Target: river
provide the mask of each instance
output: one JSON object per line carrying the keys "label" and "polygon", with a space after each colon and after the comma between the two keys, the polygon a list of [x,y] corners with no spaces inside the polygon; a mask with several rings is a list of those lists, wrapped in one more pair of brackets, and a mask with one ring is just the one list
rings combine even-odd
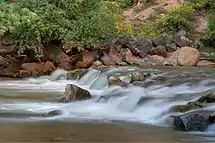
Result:
{"label": "river", "polygon": [[[1,126],[0,135],[0,141],[22,142],[26,141],[45,142],[84,141],[104,141],[108,142],[127,141],[133,142],[136,141],[159,142],[184,142],[188,141],[192,142],[199,141],[197,142],[215,141],[215,125],[209,126],[207,130],[203,132],[186,132],[178,131],[173,128],[171,115],[176,113],[168,113],[169,109],[175,105],[183,105],[198,98],[207,93],[215,91],[215,70],[211,69],[183,68],[156,68],[158,69],[147,68],[141,69],[153,74],[150,78],[140,84],[142,86],[130,86],[125,88],[119,87],[115,87],[107,88],[107,84],[103,73],[116,73],[119,71],[126,71],[134,70],[134,67],[121,67],[119,68],[113,68],[99,72],[96,70],[89,70],[81,79],[73,81],[65,80],[66,72],[59,70],[49,76],[44,76],[36,78],[19,79],[5,79],[0,81],[0,122]],[[94,99],[83,101],[78,101],[64,104],[57,101],[63,94],[65,87],[68,83],[73,83],[89,90]],[[215,106],[211,105],[208,109],[215,110]],[[106,96],[110,97],[106,100],[101,100],[101,98]],[[123,94],[123,96],[109,96],[115,94]],[[61,78],[57,80],[56,75],[58,78],[61,74]]]}

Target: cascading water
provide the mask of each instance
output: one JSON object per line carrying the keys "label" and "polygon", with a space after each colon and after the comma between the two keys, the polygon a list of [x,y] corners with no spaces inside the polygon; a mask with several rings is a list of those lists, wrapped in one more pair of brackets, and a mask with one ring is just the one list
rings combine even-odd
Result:
{"label": "cascading water", "polygon": [[[150,77],[139,86],[117,87],[119,86],[108,87],[106,75],[116,74],[120,71],[126,72],[134,70],[136,68],[123,67],[119,68],[111,68],[110,70],[106,70],[102,72],[97,70],[91,69],[82,77],[78,80],[71,81],[66,79],[67,72],[63,70],[58,70],[49,76],[45,76],[38,78],[33,78],[18,80],[4,81],[0,82],[0,90],[3,96],[0,98],[9,99],[17,99],[15,100],[4,100],[0,102],[0,116],[4,116],[7,112],[21,112],[21,111],[29,113],[29,120],[70,120],[77,119],[90,120],[119,120],[139,122],[165,126],[169,126],[172,125],[170,115],[173,115],[168,112],[170,108],[176,105],[184,105],[198,98],[208,92],[215,91],[215,75],[213,71],[204,71],[198,70],[196,73],[189,69],[184,72],[183,70],[179,72],[170,71],[146,70],[148,72],[154,72],[155,74]],[[64,104],[56,102],[60,96],[62,96],[66,85],[71,83],[75,84],[90,91],[93,96],[91,100],[71,102],[71,103]],[[39,115],[47,113],[54,110],[59,110],[63,113],[57,116],[48,117]],[[208,132],[215,131],[214,124],[207,129]],[[210,109],[215,110],[215,106],[211,106]],[[35,117],[30,115],[35,112]]]}

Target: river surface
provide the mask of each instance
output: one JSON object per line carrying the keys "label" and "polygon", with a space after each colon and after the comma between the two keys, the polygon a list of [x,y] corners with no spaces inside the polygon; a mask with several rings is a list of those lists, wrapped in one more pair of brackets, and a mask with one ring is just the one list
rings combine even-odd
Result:
{"label": "river surface", "polygon": [[[159,142],[215,142],[215,125],[209,126],[207,130],[203,132],[181,132],[173,128],[171,115],[180,114],[178,113],[169,113],[169,109],[175,105],[183,105],[195,100],[208,93],[215,91],[215,70],[211,69],[183,68],[156,68],[158,69],[147,68],[141,69],[153,74],[147,80],[135,86],[130,86],[125,88],[119,87],[115,87],[107,88],[107,81],[104,74],[111,74],[121,71],[130,71],[136,69],[133,67],[121,67],[103,70],[102,72],[91,69],[81,79],[72,81],[65,80],[66,72],[62,70],[58,70],[49,76],[44,76],[37,78],[32,78],[17,80],[5,79],[0,81],[0,141],[25,142],[23,141],[50,142],[90,141],[94,142],[99,141],[113,142],[122,141],[132,142],[136,141]],[[58,102],[59,98],[63,95],[65,86],[70,83],[75,84],[89,90],[93,97],[91,100],[73,102],[64,104]],[[211,110],[215,110],[215,106],[206,107]]]}

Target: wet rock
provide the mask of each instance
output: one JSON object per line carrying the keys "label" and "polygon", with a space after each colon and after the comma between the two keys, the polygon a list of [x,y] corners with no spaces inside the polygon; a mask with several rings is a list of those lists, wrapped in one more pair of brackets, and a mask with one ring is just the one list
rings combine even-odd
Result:
{"label": "wet rock", "polygon": [[107,54],[104,54],[101,59],[104,64],[105,65],[109,66],[114,65],[116,65],[115,61]]}
{"label": "wet rock", "polygon": [[89,99],[91,98],[91,96],[90,92],[78,86],[72,84],[68,84],[67,86],[66,84],[64,95],[60,100],[60,102],[67,103],[65,102],[77,101]]}
{"label": "wet rock", "polygon": [[197,63],[197,67],[215,67],[215,62],[205,60],[201,60]]}
{"label": "wet rock", "polygon": [[128,84],[124,82],[118,77],[112,76],[111,75],[108,79],[108,85],[111,86],[117,85],[118,86],[125,86]]}
{"label": "wet rock", "polygon": [[19,76],[23,78],[26,78],[31,76],[31,72],[29,71],[24,70],[20,70],[19,72]]}
{"label": "wet rock", "polygon": [[168,42],[168,34],[164,33],[162,34],[161,34],[156,37],[155,37],[152,39],[152,43],[156,46],[162,45],[166,45]]}
{"label": "wet rock", "polygon": [[27,71],[31,72],[31,75],[34,76],[38,76],[43,74],[44,65],[46,65],[42,62],[38,63],[23,63],[21,66],[22,69]]}
{"label": "wet rock", "polygon": [[151,48],[149,52],[149,54],[153,55],[157,55],[165,57],[167,57],[167,51],[165,46],[160,45],[154,48]]}
{"label": "wet rock", "polygon": [[208,95],[204,96],[197,100],[197,102],[204,103],[214,103],[215,101],[215,92],[211,92],[213,93],[209,93]]}
{"label": "wet rock", "polygon": [[96,58],[97,54],[96,52],[83,52],[81,55],[81,56],[79,60],[76,65],[76,68],[87,68],[91,66]]}
{"label": "wet rock", "polygon": [[173,52],[177,50],[177,45],[175,43],[171,43],[166,45],[167,52]]}
{"label": "wet rock", "polygon": [[129,73],[124,73],[123,75],[119,76],[119,79],[124,82],[126,83],[130,83],[132,80],[132,75]]}
{"label": "wet rock", "polygon": [[146,73],[138,72],[133,72],[131,73],[132,77],[132,82],[139,81],[144,81],[146,79],[147,75]]}
{"label": "wet rock", "polygon": [[184,47],[179,49],[178,57],[178,61],[181,66],[193,66],[197,65],[197,64],[199,61],[200,57],[200,53],[197,49],[190,47]]}
{"label": "wet rock", "polygon": [[47,61],[44,66],[43,72],[44,74],[48,74],[55,70],[56,68],[52,62],[48,61]]}
{"label": "wet rock", "polygon": [[128,64],[126,62],[122,62],[118,64],[121,66],[126,66]]}
{"label": "wet rock", "polygon": [[86,69],[74,69],[76,70],[68,71],[67,76],[67,80],[75,80],[79,79],[89,71]]}
{"label": "wet rock", "polygon": [[214,123],[214,119],[213,121],[215,115],[215,111],[203,110],[197,110],[199,111],[195,111],[187,113],[182,115],[176,116],[173,117],[174,120],[173,121],[174,126],[178,128],[179,129],[187,131],[203,131],[207,128],[209,124]]}
{"label": "wet rock", "polygon": [[155,62],[156,65],[162,65],[164,63],[165,59],[164,57],[156,55],[152,55],[151,57]]}
{"label": "wet rock", "polygon": [[96,60],[93,64],[93,66],[99,67],[97,66],[102,66],[104,64],[102,62],[97,60],[97,62]]}
{"label": "wet rock", "polygon": [[185,105],[177,105],[171,108],[170,111],[171,112],[185,112],[189,111],[193,109],[198,109],[203,107],[199,104],[197,103],[199,102],[192,102],[190,103],[189,103]]}

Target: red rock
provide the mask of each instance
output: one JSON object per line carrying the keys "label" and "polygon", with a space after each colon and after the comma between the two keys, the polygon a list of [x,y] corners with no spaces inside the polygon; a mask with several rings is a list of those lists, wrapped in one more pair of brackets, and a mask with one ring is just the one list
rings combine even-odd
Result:
{"label": "red rock", "polygon": [[151,58],[154,60],[156,60],[154,61],[161,64],[164,63],[165,59],[164,57],[156,55],[152,55]]}
{"label": "red rock", "polygon": [[178,58],[179,64],[182,66],[196,66],[199,61],[200,57],[200,53],[197,49],[190,47],[181,47],[183,48],[179,49]]}
{"label": "red rock", "polygon": [[109,52],[109,56],[112,58],[115,63],[119,65],[122,61],[122,57],[121,56],[117,51],[115,48],[111,47]]}
{"label": "red rock", "polygon": [[79,60],[76,65],[76,68],[86,68],[90,67],[93,63],[96,57],[97,53],[95,52],[83,52]]}
{"label": "red rock", "polygon": [[197,64],[198,67],[215,67],[215,62],[204,60],[200,60]]}
{"label": "red rock", "polygon": [[42,62],[38,63],[25,63],[21,65],[21,68],[24,70],[31,72],[32,75],[35,76],[42,75],[43,73],[44,65],[46,65]]}
{"label": "red rock", "polygon": [[71,60],[69,56],[62,51],[60,51],[56,57],[56,61],[58,64],[58,66],[56,67],[67,70],[71,70],[72,68],[71,63],[70,65],[70,60]]}
{"label": "red rock", "polygon": [[56,68],[52,62],[48,61],[47,61],[44,66],[43,72],[44,74],[49,73],[50,73],[56,69]]}

